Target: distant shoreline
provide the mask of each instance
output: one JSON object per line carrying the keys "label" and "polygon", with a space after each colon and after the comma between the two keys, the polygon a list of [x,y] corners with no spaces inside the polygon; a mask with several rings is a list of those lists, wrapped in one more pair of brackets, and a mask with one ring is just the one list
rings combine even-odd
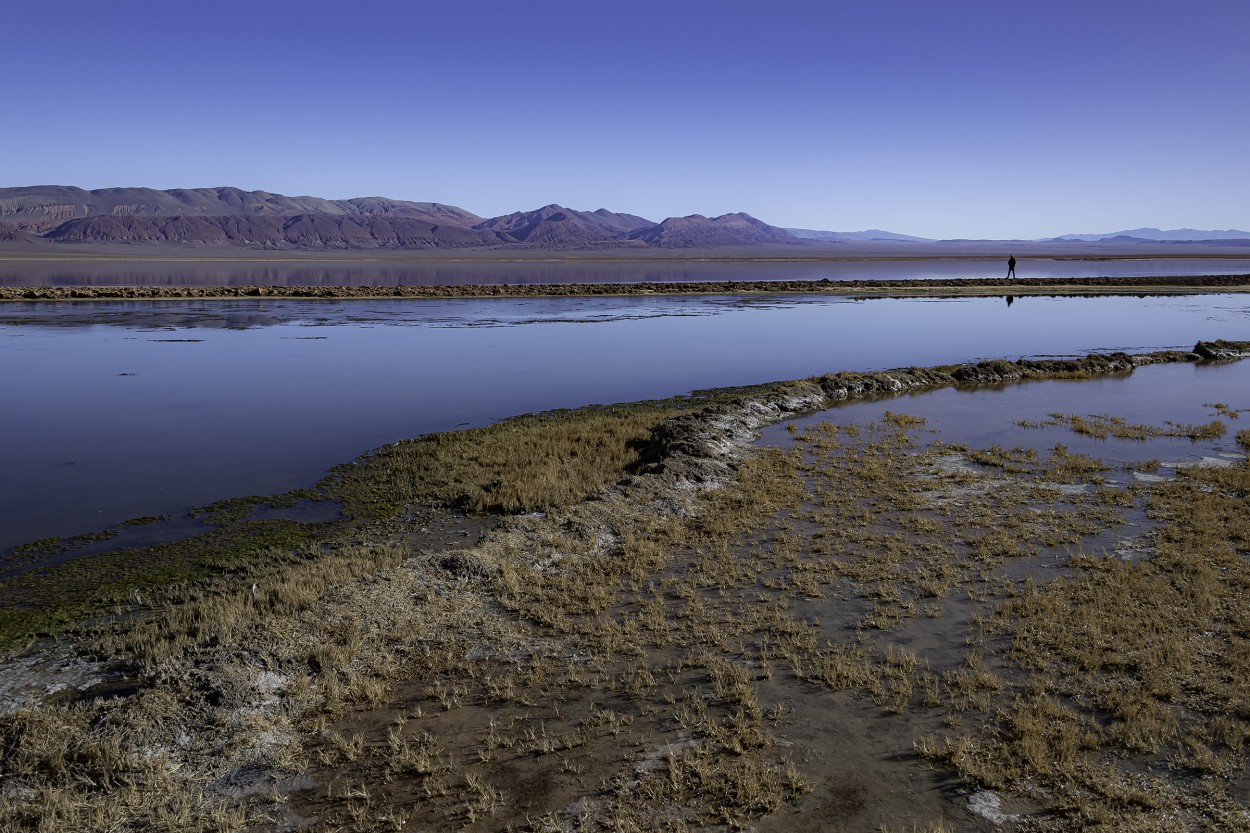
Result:
{"label": "distant shoreline", "polygon": [[1003,279],[998,278],[867,280],[693,281],[685,282],[501,284],[362,286],[180,286],[0,286],[0,301],[50,301],[290,298],[294,299],[391,299],[602,296],[797,293],[874,297],[1006,296],[1110,294],[1195,294],[1213,292],[1250,292],[1250,274],[1233,275]]}
{"label": "distant shoreline", "polygon": [[1250,246],[1218,250],[1180,251],[1174,249],[1144,248],[1136,251],[1095,249],[1059,251],[1021,246],[980,244],[973,246],[918,246],[906,252],[894,248],[865,246],[833,252],[826,250],[797,253],[791,248],[780,250],[771,247],[733,248],[726,250],[691,249],[634,251],[630,250],[511,250],[506,252],[468,249],[454,254],[444,250],[398,250],[368,255],[358,251],[328,251],[296,250],[265,252],[206,250],[199,254],[154,250],[143,254],[104,247],[73,252],[0,248],[0,264],[41,263],[89,264],[94,263],[191,264],[216,263],[241,265],[248,264],[348,265],[435,266],[442,264],[618,264],[763,263],[819,264],[824,263],[940,261],[1004,261],[1011,252],[1021,259],[1046,261],[1223,260],[1244,260],[1250,257]]}

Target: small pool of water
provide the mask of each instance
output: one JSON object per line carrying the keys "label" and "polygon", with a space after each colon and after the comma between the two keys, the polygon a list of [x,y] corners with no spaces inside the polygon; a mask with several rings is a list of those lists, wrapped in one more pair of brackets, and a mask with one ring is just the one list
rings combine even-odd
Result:
{"label": "small pool of water", "polygon": [[[1098,458],[1113,466],[1129,466],[1152,460],[1160,462],[1163,476],[1177,464],[1227,464],[1245,459],[1245,449],[1234,440],[1237,431],[1250,428],[1250,360],[1222,363],[1150,365],[1127,375],[1078,381],[1054,380],[1017,383],[997,388],[947,388],[867,401],[850,402],[791,422],[799,428],[823,422],[864,424],[882,419],[887,411],[925,418],[922,434],[949,444],[959,444],[982,450],[996,444],[1005,449],[1032,449],[1044,457],[1060,442],[1071,452]],[[1103,414],[1125,418],[1128,422],[1166,428],[1168,422],[1205,425],[1219,419],[1228,429],[1220,438],[1197,440],[1181,437],[1152,437],[1146,441],[1113,438],[1100,439],[1075,432],[1065,425],[1022,428],[1021,422],[1044,423],[1053,413],[1090,417]],[[767,428],[761,436],[764,443],[786,444],[790,422]],[[1218,403],[1244,413],[1234,419],[1211,406]],[[1122,480],[1128,476],[1123,471],[1108,476]]]}

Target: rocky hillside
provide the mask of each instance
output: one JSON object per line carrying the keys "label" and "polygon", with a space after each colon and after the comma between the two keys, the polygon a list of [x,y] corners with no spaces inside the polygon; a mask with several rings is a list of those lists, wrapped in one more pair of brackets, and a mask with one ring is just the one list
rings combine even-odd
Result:
{"label": "rocky hillside", "polygon": [[627,238],[663,248],[709,248],[725,246],[780,244],[802,244],[801,240],[783,229],[771,226],[743,213],[736,213],[710,218],[698,214],[677,218],[670,218],[656,225],[631,232]]}
{"label": "rocky hillside", "polygon": [[655,225],[652,221],[633,215],[615,213],[602,208],[594,212],[576,211],[552,204],[531,212],[520,212],[490,219],[475,225],[475,229],[494,232],[512,241],[554,247],[580,246],[592,243],[617,240],[633,231]]}
{"label": "rocky hillside", "polygon": [[43,235],[44,239],[60,243],[157,242],[210,245],[230,245],[271,249],[311,249],[450,248],[492,246],[501,243],[499,236],[458,226],[434,224],[423,220],[401,216],[347,216],[324,214],[300,214],[291,216],[176,216],[172,217],[96,216],[66,221]]}
{"label": "rocky hillside", "polygon": [[64,185],[0,189],[0,241],[15,245],[130,244],[166,244],[270,250],[335,250],[477,248],[497,247],[554,250],[630,247],[689,248],[790,244],[805,245],[803,240],[742,213],[712,218],[695,215],[656,223],[643,217],[600,209],[587,213],[558,205],[486,219],[455,206],[372,197],[337,200],[228,188],[158,190],[143,188],[115,188],[90,191]]}
{"label": "rocky hillside", "polygon": [[16,226],[4,222],[0,222],[0,242],[28,242],[33,238],[29,235],[19,230]]}
{"label": "rocky hillside", "polygon": [[313,197],[292,197],[261,191],[244,191],[233,187],[191,189],[157,190],[145,188],[114,188],[89,191],[74,187],[56,186],[0,188],[0,220],[25,231],[43,233],[71,219],[102,216],[124,217],[241,216],[291,216],[305,214],[354,217],[397,216],[468,228],[484,219],[454,206],[431,203],[390,200],[378,197],[332,200]]}

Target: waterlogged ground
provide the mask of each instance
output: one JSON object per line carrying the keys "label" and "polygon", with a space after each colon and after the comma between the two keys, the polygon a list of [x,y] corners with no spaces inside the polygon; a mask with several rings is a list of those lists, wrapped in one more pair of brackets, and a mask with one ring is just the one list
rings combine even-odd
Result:
{"label": "waterlogged ground", "polygon": [[435,431],[480,424],[522,412],[680,395],[697,388],[743,385],[831,372],[959,362],[988,357],[1079,355],[1094,351],[1190,348],[1198,339],[1250,336],[1250,295],[1208,295],[1163,297],[902,299],[859,300],[822,296],[610,298],[366,301],[291,301],[15,303],[0,305],[0,466],[7,474],[0,483],[0,551],[31,540],[95,532],[130,518],[183,515],[190,507],[240,495],[273,493],[312,484],[330,467],[383,444]]}
{"label": "waterlogged ground", "polygon": [[[882,420],[888,412],[905,413],[925,420],[925,430],[948,444],[1016,449],[1045,453],[1060,441],[1073,453],[1097,457],[1117,467],[1135,467],[1152,459],[1169,471],[1180,465],[1239,461],[1246,450],[1236,442],[1236,430],[1250,428],[1250,418],[1240,421],[1213,407],[1221,403],[1235,409],[1250,407],[1250,362],[1224,363],[1176,363],[1139,368],[1131,374],[1079,380],[1057,380],[1011,384],[989,393],[983,388],[946,388],[869,401],[849,401],[831,410],[763,430],[764,442],[783,443],[792,431],[828,421],[865,423]],[[1164,427],[1170,422],[1193,425],[1222,420],[1229,430],[1218,436],[1195,441],[1187,436],[1151,436],[1148,442],[1117,435],[1074,432],[1068,424],[1053,424],[1055,414],[1084,416],[1115,415],[1135,423]]]}
{"label": "waterlogged ground", "polygon": [[53,829],[236,829],[609,831],[630,830],[893,831],[1250,830],[1250,703],[1247,699],[1250,488],[1250,362],[1229,364],[1144,366],[1123,377],[898,396],[797,416],[839,389],[839,380],[786,386],[674,435],[680,451],[586,502],[516,517],[454,545],[404,521],[248,588],[228,586],[185,605],[142,607],[120,624],[99,623],[82,638],[93,651],[134,661],[139,690],[70,710],[51,705],[0,720],[8,781],[0,798],[0,822]]}

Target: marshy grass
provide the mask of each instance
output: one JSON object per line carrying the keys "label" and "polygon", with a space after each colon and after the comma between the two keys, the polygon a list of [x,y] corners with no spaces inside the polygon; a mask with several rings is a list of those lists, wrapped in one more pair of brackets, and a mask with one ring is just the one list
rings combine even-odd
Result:
{"label": "marshy grass", "polygon": [[[209,531],[178,542],[77,558],[50,566],[38,566],[0,581],[0,650],[14,647],[36,635],[54,633],[83,620],[155,594],[178,600],[225,575],[240,587],[266,580],[274,570],[316,555],[325,539],[353,537],[353,526],[390,519],[410,507],[451,507],[465,511],[530,512],[570,505],[640,470],[651,451],[649,444],[654,427],[670,418],[696,410],[723,393],[710,393],[705,397],[587,408],[517,417],[489,427],[433,435],[385,447],[334,470],[319,486],[274,496],[228,499],[192,511],[190,515],[215,525]],[[304,500],[341,501],[345,518],[340,522],[309,524],[283,519],[249,520],[257,508],[289,506]],[[51,539],[26,545],[16,555],[27,560],[43,553],[63,553],[116,533],[95,533],[68,539]]]}
{"label": "marshy grass", "polygon": [[351,464],[340,467],[323,485],[330,496],[344,500],[350,514],[369,516],[394,513],[406,504],[434,504],[467,510],[512,513],[539,511],[575,504],[594,492],[638,471],[645,461],[654,429],[667,419],[696,410],[706,402],[680,400],[587,408],[518,417],[487,427],[434,434],[384,447]]}
{"label": "marshy grass", "polygon": [[[0,760],[11,777],[0,792],[0,827],[143,830],[153,817],[170,830],[271,829],[315,817],[314,829],[673,830],[752,827],[769,814],[802,811],[829,776],[819,768],[827,740],[795,745],[815,716],[862,720],[874,736],[891,737],[899,774],[928,760],[977,789],[990,788],[1032,800],[1031,830],[1166,828],[1170,824],[1235,830],[1245,810],[1228,788],[1250,750],[1245,641],[1247,467],[1177,469],[1177,478],[1131,492],[1104,478],[1108,465],[1057,445],[1050,453],[962,448],[938,443],[919,419],[893,411],[878,423],[796,427],[786,448],[748,449],[752,428],[822,400],[811,392],[890,384],[876,375],[841,375],[710,402],[684,401],[546,415],[383,449],[333,473],[317,494],[340,500],[354,520],[333,537],[225,556],[218,574],[165,595],[154,593],[79,632],[77,647],[126,666],[137,690],[122,696],[45,704],[0,718]],[[513,512],[485,537],[434,550],[418,545],[406,511],[421,502]],[[1148,521],[1149,557],[1127,562],[1083,545],[1132,518]],[[892,806],[915,829],[945,829],[934,806]],[[242,507],[218,506],[217,517],[250,515]],[[912,369],[918,385],[937,378]]]}

